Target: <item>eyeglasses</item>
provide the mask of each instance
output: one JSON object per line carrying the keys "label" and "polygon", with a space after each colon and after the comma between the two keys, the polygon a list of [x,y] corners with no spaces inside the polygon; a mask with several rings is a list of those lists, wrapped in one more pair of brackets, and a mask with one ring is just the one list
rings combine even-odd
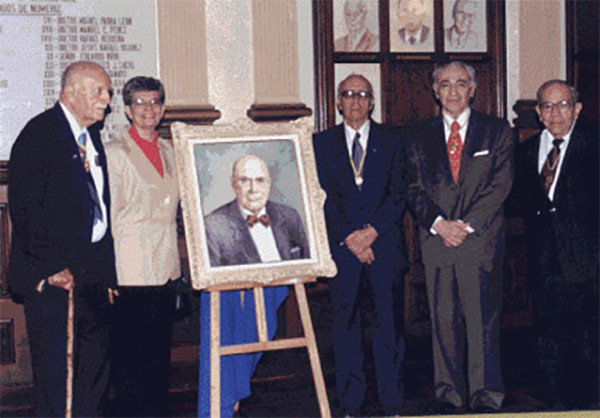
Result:
{"label": "eyeglasses", "polygon": [[162,105],[162,102],[157,98],[153,98],[149,100],[146,100],[138,97],[132,101],[132,105],[141,107],[142,106],[146,106],[148,105],[152,107],[158,107]]}
{"label": "eyeglasses", "polygon": [[351,100],[355,98],[356,98],[360,101],[364,101],[368,99],[372,98],[372,93],[368,91],[364,91],[343,90],[340,95],[344,99]]}
{"label": "eyeglasses", "polygon": [[572,103],[570,100],[566,99],[555,103],[549,102],[547,102],[541,103],[539,107],[542,113],[548,114],[552,112],[555,107],[561,112],[564,112],[571,109],[572,107]]}
{"label": "eyeglasses", "polygon": [[254,184],[258,187],[263,187],[267,186],[270,182],[270,179],[267,177],[259,177],[251,178],[244,176],[239,177],[235,178],[235,180],[240,186],[245,188],[250,187],[251,183],[254,182]]}

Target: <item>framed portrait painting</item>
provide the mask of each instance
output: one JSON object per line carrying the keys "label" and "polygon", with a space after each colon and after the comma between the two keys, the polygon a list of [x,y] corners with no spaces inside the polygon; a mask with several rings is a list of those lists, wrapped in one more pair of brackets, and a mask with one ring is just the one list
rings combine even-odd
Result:
{"label": "framed portrait painting", "polygon": [[249,120],[241,120],[232,124],[199,126],[174,123],[172,129],[180,188],[182,209],[192,282],[194,289],[219,288],[239,288],[270,284],[297,277],[334,276],[337,269],[330,256],[323,213],[325,194],[319,186],[312,146],[312,117],[292,122],[257,124]]}
{"label": "framed portrait painting", "polygon": [[434,31],[433,8],[433,0],[389,0],[390,20],[390,52],[434,52]]}
{"label": "framed portrait painting", "polygon": [[333,0],[333,7],[334,37],[334,52],[380,52],[379,22],[379,13],[378,0]]}
{"label": "framed portrait painting", "polygon": [[443,0],[444,20],[444,48],[445,52],[487,52],[486,0]]}

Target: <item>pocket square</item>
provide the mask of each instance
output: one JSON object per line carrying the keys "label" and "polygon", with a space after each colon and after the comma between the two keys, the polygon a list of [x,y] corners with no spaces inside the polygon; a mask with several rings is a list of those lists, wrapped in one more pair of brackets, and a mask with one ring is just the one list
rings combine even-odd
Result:
{"label": "pocket square", "polygon": [[473,154],[473,158],[474,157],[484,156],[489,154],[489,150],[488,149],[484,150],[478,151]]}
{"label": "pocket square", "polygon": [[290,249],[290,258],[293,259],[300,259],[302,255],[302,251],[300,247],[299,246],[295,246]]}

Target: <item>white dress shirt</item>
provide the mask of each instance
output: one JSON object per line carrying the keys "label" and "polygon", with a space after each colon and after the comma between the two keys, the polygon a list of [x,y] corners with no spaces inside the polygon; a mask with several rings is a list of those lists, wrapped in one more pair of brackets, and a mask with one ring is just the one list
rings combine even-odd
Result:
{"label": "white dress shirt", "polygon": [[[561,139],[564,139],[563,143],[559,146],[560,152],[558,155],[558,161],[553,181],[548,191],[548,196],[551,201],[553,200],[556,186],[560,173],[564,158],[563,158],[567,151],[571,135],[575,123],[574,121],[569,132]],[[548,155],[554,146],[552,142],[556,138],[546,129],[544,129],[540,137],[540,144],[538,156],[538,173],[540,173]]]}
{"label": "white dress shirt", "polygon": [[98,160],[98,153],[94,146],[86,127],[81,128],[74,116],[63,103],[59,101],[62,109],[67,119],[76,142],[78,137],[84,132],[86,135],[86,153],[89,163],[90,173],[95,185],[102,214],[102,220],[96,220],[93,226],[91,241],[93,243],[100,241],[105,235],[107,228],[107,209],[104,201],[102,197],[105,185],[104,177],[101,166],[97,164]]}
{"label": "white dress shirt", "polygon": [[364,153],[366,153],[369,135],[370,129],[370,120],[368,119],[357,131],[344,122],[344,126],[345,136],[347,148],[350,158],[352,158],[352,151],[354,138],[356,133],[360,133],[359,143],[361,144]]}
{"label": "white dress shirt", "polygon": [[[459,132],[461,139],[462,144],[464,150],[464,146],[468,125],[469,119],[471,112],[470,107],[467,107],[459,116],[458,118],[454,119],[449,115],[443,112],[442,114],[444,123],[445,141],[447,145],[450,137],[451,131],[451,127],[452,123],[456,121],[459,125]],[[438,216],[434,221],[430,229],[430,233],[437,236],[437,233],[433,227],[438,220],[444,220],[443,216]],[[475,232],[473,228],[470,225],[467,229],[467,233],[471,233]],[[463,222],[460,218],[458,221]]]}
{"label": "white dress shirt", "polygon": [[[266,262],[281,261],[281,257],[279,253],[271,226],[264,226],[261,222],[257,222],[252,227],[248,226],[250,234],[258,251],[261,262]],[[247,210],[240,205],[240,209],[245,220],[250,215],[254,215],[253,213]],[[262,215],[266,214],[266,210],[264,206],[256,216],[259,217]]]}

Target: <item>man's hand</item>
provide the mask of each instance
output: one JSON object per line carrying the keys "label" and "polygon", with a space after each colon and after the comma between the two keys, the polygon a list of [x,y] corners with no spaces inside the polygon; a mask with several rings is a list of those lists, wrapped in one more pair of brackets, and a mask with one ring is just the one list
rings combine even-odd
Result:
{"label": "man's hand", "polygon": [[444,244],[448,247],[457,247],[462,244],[462,243],[468,234],[468,228],[471,224],[456,220],[448,220],[438,219],[432,227],[437,234],[443,239]]}
{"label": "man's hand", "polygon": [[356,230],[347,236],[344,242],[350,251],[360,259],[359,254],[370,248],[373,242],[374,242],[378,235],[377,231],[371,226],[362,229]]}
{"label": "man's hand", "polygon": [[67,268],[47,278],[47,283],[50,285],[62,288],[63,289],[69,291],[75,286],[74,279],[72,274],[68,268]]}
{"label": "man's hand", "polygon": [[357,255],[356,255],[359,260],[362,264],[368,264],[370,265],[375,259],[373,250],[370,247],[365,250]]}
{"label": "man's hand", "polygon": [[115,298],[116,297],[120,296],[118,290],[116,289],[109,288],[107,289],[108,293],[109,302],[112,306],[114,304]]}

